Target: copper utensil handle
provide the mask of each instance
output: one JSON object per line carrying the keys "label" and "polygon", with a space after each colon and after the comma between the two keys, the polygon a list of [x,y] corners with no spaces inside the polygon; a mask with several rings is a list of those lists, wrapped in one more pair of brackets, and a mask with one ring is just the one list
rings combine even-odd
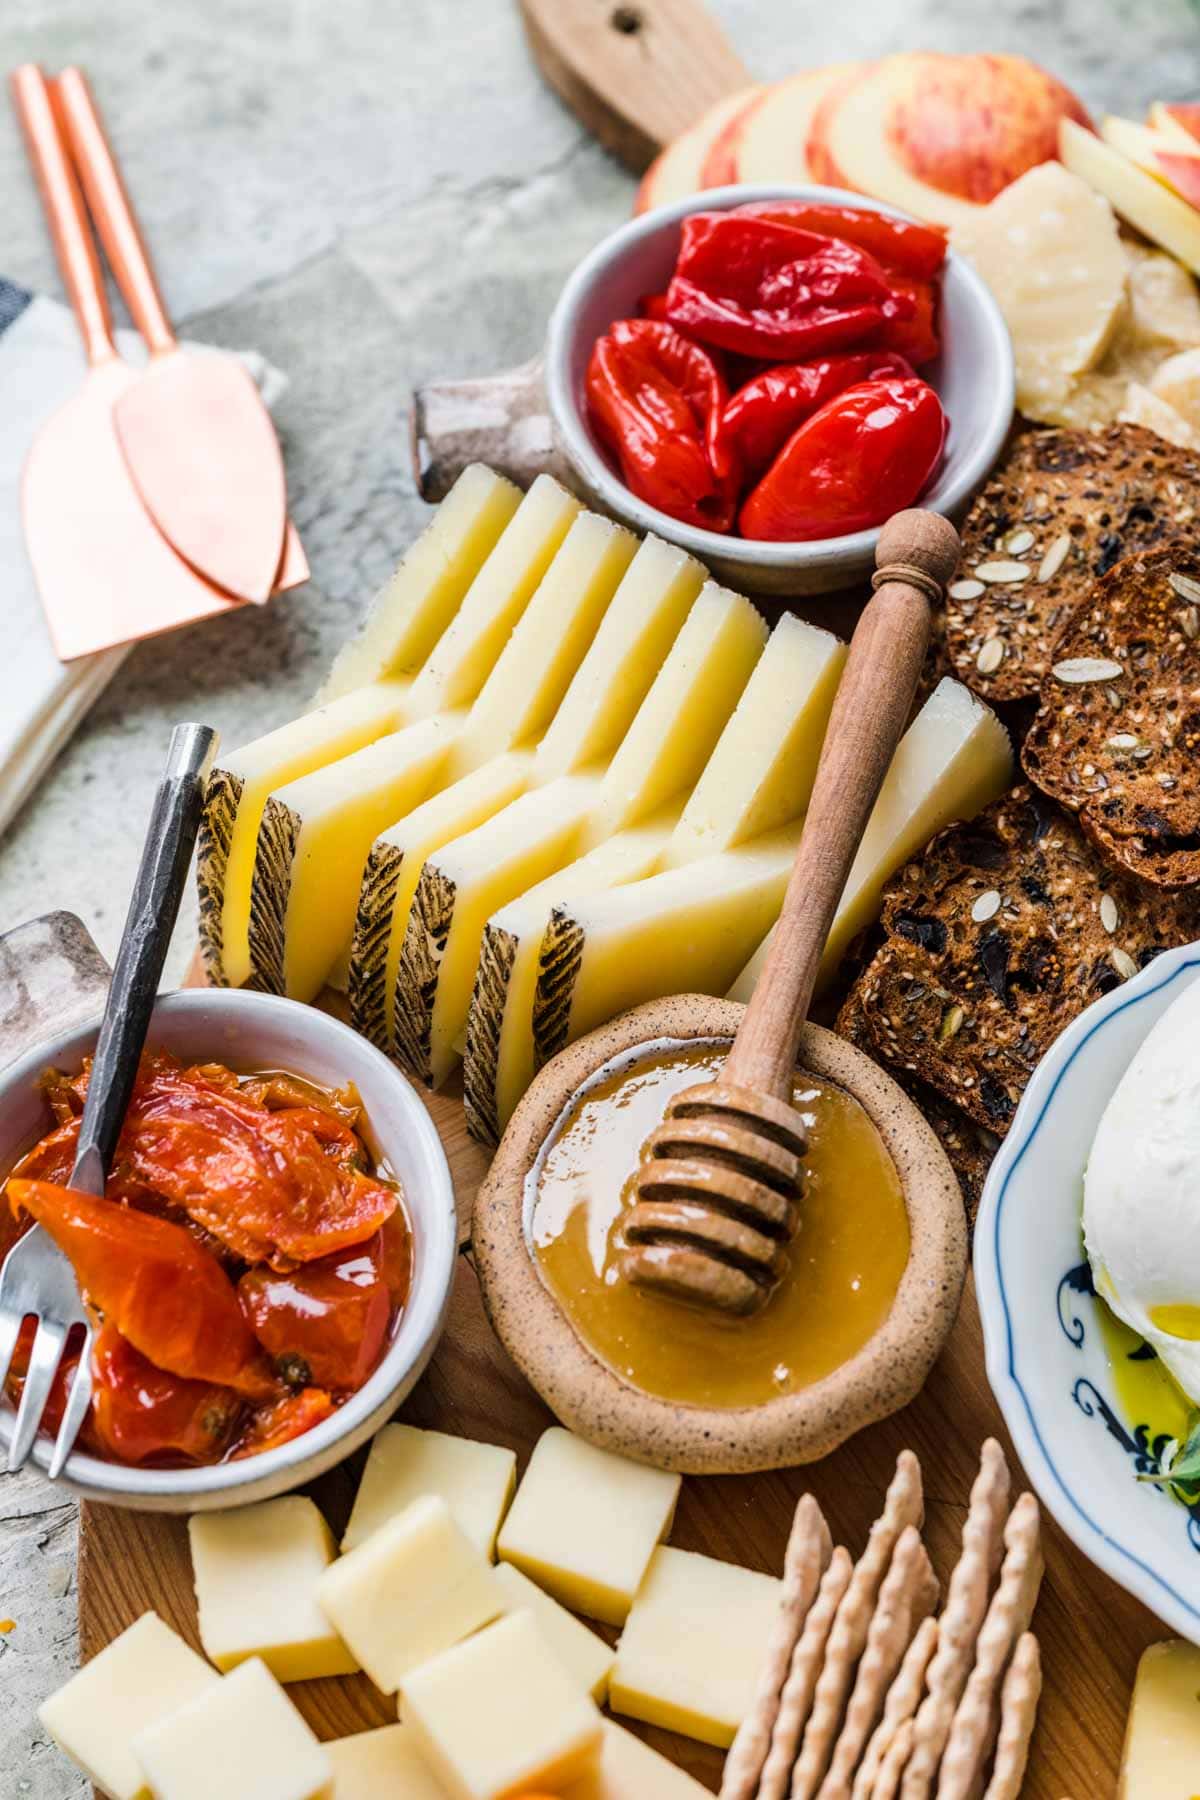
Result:
{"label": "copper utensil handle", "polygon": [[951,577],[958,558],[958,539],[951,524],[936,515],[916,509],[897,514],[881,532],[877,558],[880,569],[907,568],[912,579],[888,579],[878,586],[855,631],[823,747],[811,801],[776,931],[722,1077],[727,1083],[790,1099],[799,1037],[808,1012],[825,942],[863,833],[908,717],[928,642],[931,598]]}
{"label": "copper utensil handle", "polygon": [[116,280],[133,319],[152,354],[174,349],[176,342],[143,237],[83,71],[73,67],[60,73],[53,85],[56,108],[87,197],[88,204]]}
{"label": "copper utensil handle", "polygon": [[10,89],[37,181],[68,296],[81,332],[88,361],[93,367],[116,356],[112,333],[111,317],[95,246],[76,177],[61,140],[46,78],[38,65],[24,64],[10,75]]}

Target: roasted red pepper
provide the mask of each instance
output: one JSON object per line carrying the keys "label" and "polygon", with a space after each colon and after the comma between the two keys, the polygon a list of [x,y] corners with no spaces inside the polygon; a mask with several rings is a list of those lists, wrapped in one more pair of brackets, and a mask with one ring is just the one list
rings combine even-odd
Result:
{"label": "roasted red pepper", "polygon": [[928,281],[944,266],[948,235],[941,227],[900,219],[873,210],[820,202],[777,201],[747,203],[734,209],[734,215],[760,219],[842,239],[869,252],[883,267]]}
{"label": "roasted red pepper", "polygon": [[798,426],[830,399],[848,387],[879,376],[912,376],[912,368],[903,357],[887,350],[844,353],[799,364],[777,364],[750,380],[728,401],[722,417],[721,434],[749,480],[757,480]]}
{"label": "roasted red pepper", "polygon": [[873,380],[848,389],[831,400],[799,427],[742,507],[739,524],[746,538],[791,541],[825,538],[868,529],[912,502],[925,486],[939,461],[946,433],[946,420],[935,391],[916,377]]}
{"label": "roasted red pepper", "polygon": [[188,1379],[228,1386],[243,1395],[261,1400],[274,1395],[277,1385],[238,1304],[237,1293],[218,1263],[197,1246],[185,1228],[119,1204],[47,1183],[12,1178],[7,1189],[12,1208],[30,1212],[70,1260],[90,1305],[160,1369]]}
{"label": "roasted red pepper", "polygon": [[325,1391],[315,1388],[307,1388],[297,1394],[287,1394],[271,1406],[258,1411],[233,1454],[234,1461],[276,1448],[306,1433],[331,1416],[336,1409],[332,1397]]}
{"label": "roasted red pepper", "polygon": [[728,390],[719,364],[704,348],[685,339],[668,324],[652,319],[620,320],[594,345],[585,382],[590,413],[602,437],[617,455],[625,483],[642,499],[673,517],[707,529],[726,531],[732,526],[740,480],[717,436]]}
{"label": "roasted red pepper", "polygon": [[913,303],[911,316],[887,321],[882,332],[881,343],[905,359],[915,368],[921,368],[939,355],[941,349],[938,322],[938,291],[933,281],[890,272],[889,278],[896,293],[904,295]]}
{"label": "roasted red pepper", "polygon": [[656,321],[667,322],[667,294],[665,290],[644,294],[639,303],[639,312],[641,316]]}
{"label": "roasted red pepper", "polygon": [[365,1244],[284,1275],[260,1267],[244,1274],[237,1289],[243,1312],[282,1380],[294,1389],[315,1386],[340,1392],[353,1391],[362,1385],[377,1363],[386,1338],[392,1304],[385,1273],[383,1232]]}
{"label": "roasted red pepper", "polygon": [[237,1395],[229,1388],[164,1372],[142,1355],[110,1324],[99,1330],[93,1345],[93,1394],[90,1437],[102,1453],[123,1462],[138,1464],[154,1459],[181,1459],[198,1464],[218,1459],[229,1446],[243,1409]]}
{"label": "roasted red pepper", "polygon": [[893,293],[884,267],[869,253],[841,239],[734,213],[699,213],[685,220],[675,272],[667,292],[667,313],[673,325],[701,342],[739,353],[776,360],[807,358],[831,350],[878,342],[885,323],[911,314],[912,299]]}

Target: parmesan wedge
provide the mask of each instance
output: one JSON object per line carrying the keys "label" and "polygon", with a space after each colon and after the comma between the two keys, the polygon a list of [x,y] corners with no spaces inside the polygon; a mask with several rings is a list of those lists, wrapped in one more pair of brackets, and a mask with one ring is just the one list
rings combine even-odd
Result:
{"label": "parmesan wedge", "polygon": [[[968,820],[1005,790],[1012,776],[1012,751],[1008,735],[993,712],[959,683],[947,677],[940,682],[900,742],[869,819],[826,942],[818,983],[833,976],[850,941],[875,920],[886,882],[940,830],[955,820]],[[760,946],[729,990],[728,998],[747,1002],[766,958],[769,939]]]}
{"label": "parmesan wedge", "polygon": [[361,631],[339,651],[316,703],[322,704],[369,683],[397,675],[410,675],[424,662],[460,606],[466,592],[519,505],[522,493],[514,484],[481,464],[468,465],[436,512],[431,523],[405,555],[394,575],[373,601]]}

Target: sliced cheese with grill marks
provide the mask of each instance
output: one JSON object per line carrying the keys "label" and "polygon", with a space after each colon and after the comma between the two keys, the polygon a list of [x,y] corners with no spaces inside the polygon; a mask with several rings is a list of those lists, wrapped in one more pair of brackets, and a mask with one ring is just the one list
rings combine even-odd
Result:
{"label": "sliced cheese with grill marks", "polygon": [[[851,941],[877,918],[885,884],[939,831],[956,820],[969,820],[1006,789],[1012,779],[1012,751],[1009,736],[993,712],[958,682],[946,677],[931,694],[898,746],[863,835],[826,942],[818,983],[831,979]],[[748,1001],[766,958],[769,941],[764,941],[728,991],[730,999]]]}
{"label": "sliced cheese with grill marks", "polygon": [[710,583],[701,592],[605,775],[559,778],[519,799],[469,837],[429,857],[418,881],[398,966],[394,1016],[395,1044],[406,1067],[420,1080],[440,1086],[457,1062],[456,1046],[466,1025],[486,922],[497,909],[627,825],[632,826],[692,786],[744,688],[764,643],[765,626],[749,602]]}
{"label": "sliced cheese with grill marks", "polygon": [[217,985],[239,986],[250,977],[249,912],[257,833],[266,801],[271,791],[383,737],[402,724],[409,690],[404,681],[378,683],[346,694],[230,754],[219,756],[209,779],[199,837],[197,870],[201,946],[209,979]]}
{"label": "sliced cheese with grill marks", "polygon": [[521,492],[513,483],[481,464],[468,465],[438,508],[431,523],[406,553],[393,576],[373,601],[360,632],[342,648],[316,701],[320,705],[364,685],[393,676],[413,674],[424,662],[460,607],[469,587],[521,503]]}
{"label": "sliced cheese with grill marks", "polygon": [[413,682],[409,714],[414,720],[468,704],[476,698],[580,510],[579,501],[545,473],[536,479],[471,585],[460,606]]}

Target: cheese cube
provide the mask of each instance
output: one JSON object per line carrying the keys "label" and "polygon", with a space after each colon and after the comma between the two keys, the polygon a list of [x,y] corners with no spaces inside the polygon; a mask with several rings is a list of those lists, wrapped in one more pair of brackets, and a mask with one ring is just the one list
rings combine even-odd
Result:
{"label": "cheese cube", "polygon": [[[606,1719],[603,1726],[600,1767],[597,1772],[564,1790],[562,1800],[712,1800],[709,1790],[628,1731]],[[419,1792],[415,1800],[425,1800]]]}
{"label": "cheese cube", "polygon": [[486,1559],[457,1526],[444,1499],[430,1495],[418,1501],[331,1566],[321,1577],[316,1591],[319,1604],[376,1685],[386,1694],[394,1693],[407,1672],[491,1621],[504,1610],[504,1596]]}
{"label": "cheese cube", "polygon": [[500,1559],[514,1564],[564,1604],[609,1624],[623,1623],[656,1546],[671,1529],[681,1478],[642,1466],[592,1446],[561,1427],[551,1427],[539,1440],[498,1541]]}
{"label": "cheese cube", "polygon": [[135,1735],[220,1683],[217,1674],[153,1612],[146,1613],[40,1706],[38,1718],[53,1740],[111,1800],[149,1800],[150,1792],[141,1763],[130,1748]]}
{"label": "cheese cube", "polygon": [[333,1800],[333,1770],[331,1761],[303,1718],[260,1660],[248,1661],[204,1693],[134,1739],[134,1752],[144,1765],[154,1800],[278,1800]]}
{"label": "cheese cube", "polygon": [[1152,1645],[1143,1653],[1138,1667],[1121,1768],[1118,1800],[1187,1800],[1200,1793],[1200,1648],[1179,1640]]}
{"label": "cheese cube", "polygon": [[402,1724],[380,1729],[368,1730],[324,1745],[334,1769],[334,1800],[446,1800],[446,1790],[430,1769],[411,1729]]}
{"label": "cheese cube", "polygon": [[470,1541],[489,1558],[494,1554],[496,1535],[515,1488],[516,1458],[512,1450],[395,1422],[384,1427],[374,1439],[342,1544],[344,1552],[355,1548],[420,1497],[433,1494],[444,1499],[455,1522]]}
{"label": "cheese cube", "polygon": [[611,1709],[724,1748],[729,1746],[752,1702],[758,1674],[778,1610],[781,1584],[778,1579],[697,1554],[662,1546],[655,1553],[626,1623],[610,1685]]}
{"label": "cheese cube", "polygon": [[545,1644],[531,1614],[517,1612],[413,1671],[402,1685],[402,1711],[432,1767],[456,1800],[501,1800],[543,1788],[558,1790],[597,1767],[601,1738],[601,1717],[593,1701],[579,1690]]}
{"label": "cheese cube", "polygon": [[511,1564],[500,1563],[494,1573],[507,1597],[506,1613],[528,1611],[552,1652],[581,1690],[590,1693],[598,1703],[603,1703],[616,1654],[609,1645]]}
{"label": "cheese cube", "polygon": [[324,1519],[311,1499],[292,1495],[224,1513],[193,1515],[188,1524],[198,1608],[200,1638],[206,1653],[217,1668],[227,1672],[250,1657],[259,1656],[278,1680],[285,1682],[353,1673],[359,1665],[332,1627],[315,1599],[318,1579],[335,1558],[334,1540]]}

